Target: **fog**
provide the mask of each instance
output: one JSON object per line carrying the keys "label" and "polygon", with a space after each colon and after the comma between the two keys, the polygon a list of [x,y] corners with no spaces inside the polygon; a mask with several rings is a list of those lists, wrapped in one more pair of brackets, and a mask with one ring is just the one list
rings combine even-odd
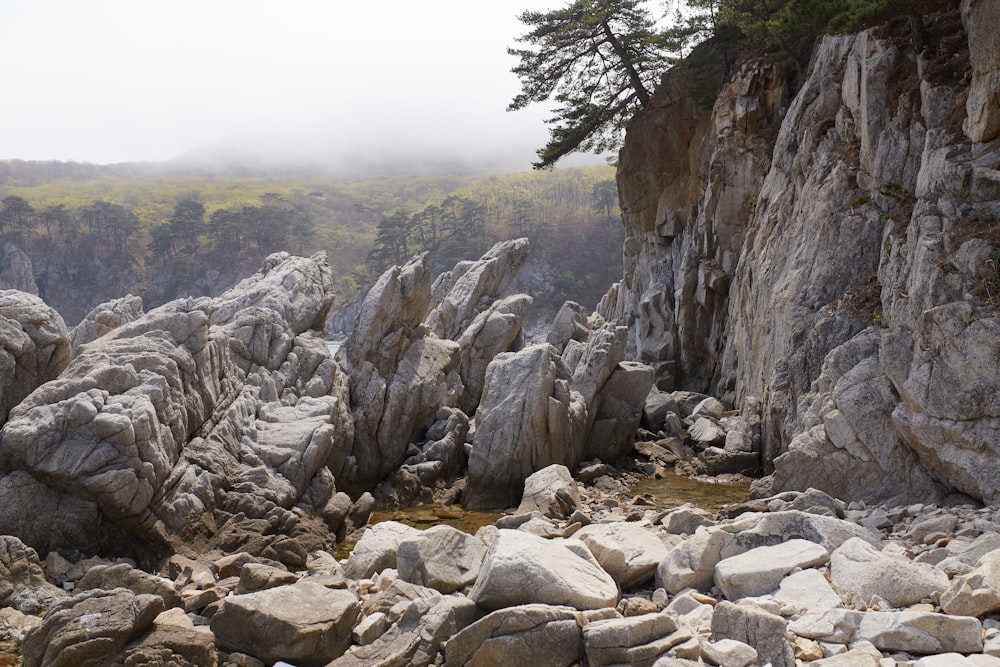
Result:
{"label": "fog", "polygon": [[558,0],[387,0],[360,2],[341,0],[174,0],[154,3],[125,0],[0,0],[0,59],[4,64],[4,103],[0,112],[0,159],[83,161],[104,164],[130,161],[236,162],[273,164],[413,161],[487,163],[527,168],[548,136],[544,121],[550,110],[537,106],[513,113],[505,108],[520,86],[510,70],[517,62],[505,51],[525,29],[516,16],[525,9],[546,10],[566,4]]}

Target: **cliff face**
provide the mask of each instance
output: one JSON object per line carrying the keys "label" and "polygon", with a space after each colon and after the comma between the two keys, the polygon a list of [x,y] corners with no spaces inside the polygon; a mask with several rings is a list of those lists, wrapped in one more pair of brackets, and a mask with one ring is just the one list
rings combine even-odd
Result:
{"label": "cliff face", "polygon": [[668,72],[652,106],[634,120],[621,155],[619,182],[626,226],[625,271],[613,313],[630,321],[632,353],[656,367],[660,387],[709,391],[730,401],[743,413],[774,491],[813,486],[844,498],[875,500],[934,497],[957,491],[993,503],[1000,501],[1000,271],[1000,114],[999,9],[995,3],[965,1],[961,12],[925,17],[924,34],[913,34],[906,20],[855,35],[825,37],[816,47],[805,81],[789,101],[780,77],[763,65],[743,67],[723,90],[711,112],[701,111],[675,94],[678,76]]}

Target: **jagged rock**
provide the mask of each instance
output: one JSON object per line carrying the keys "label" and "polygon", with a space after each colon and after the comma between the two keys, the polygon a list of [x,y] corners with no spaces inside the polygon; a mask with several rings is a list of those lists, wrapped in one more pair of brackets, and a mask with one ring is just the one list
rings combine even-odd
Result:
{"label": "jagged rock", "polygon": [[517,510],[518,514],[535,512],[536,511],[547,517],[555,519],[565,519],[572,515],[579,505],[580,500],[578,487],[570,472],[564,465],[553,464],[531,474],[525,479],[523,495]]}
{"label": "jagged rock", "polygon": [[656,568],[667,555],[668,549],[655,533],[641,526],[632,523],[619,521],[610,523],[592,524],[579,529],[573,536],[584,543],[600,564],[602,568],[612,576],[621,589],[626,590],[632,589],[653,578]]}
{"label": "jagged rock", "polygon": [[[42,499],[46,506],[63,506],[95,527],[86,529],[72,521],[52,527],[40,513],[19,519],[18,534],[41,538],[47,550],[59,546],[91,550],[113,548],[147,555],[166,545],[184,551],[190,538],[210,536],[231,515],[242,511],[255,519],[287,511],[307,490],[337,443],[352,437],[344,399],[346,380],[331,360],[323,339],[303,328],[322,320],[332,299],[332,275],[323,255],[307,259],[280,254],[269,257],[261,271],[217,299],[182,300],[157,308],[87,344],[58,378],[40,387],[17,407],[0,435],[0,457],[7,475],[0,484],[4,504],[19,507]],[[298,520],[287,515],[268,529],[288,528]],[[297,420],[295,424],[276,425],[286,418]],[[17,484],[7,482],[17,474]]]}
{"label": "jagged rock", "polygon": [[579,393],[570,391],[570,371],[552,346],[543,344],[530,346],[518,352],[497,355],[487,369],[482,400],[477,411],[476,426],[469,466],[464,502],[469,509],[511,506],[520,500],[525,479],[532,473],[554,463],[575,467],[582,459],[579,431],[585,407]]}
{"label": "jagged rock", "polygon": [[887,553],[858,538],[853,538],[846,541],[830,555],[830,577],[833,584],[841,593],[866,602],[877,595],[895,608],[905,607],[928,598],[935,599],[949,587],[948,577],[945,573],[931,566],[912,562],[904,556]]}
{"label": "jagged rock", "polygon": [[69,333],[61,316],[38,297],[28,293],[15,290],[1,290],[0,295],[0,365],[4,371],[0,375],[0,422],[5,421],[11,409],[40,385],[58,376],[70,362],[71,352]]}
{"label": "jagged rock", "polygon": [[396,566],[402,580],[435,589],[445,594],[454,592],[475,582],[487,550],[486,544],[479,539],[447,525],[438,525],[421,532],[418,535],[400,540],[396,554]]}
{"label": "jagged rock", "polygon": [[616,606],[620,594],[613,578],[604,571],[583,544],[577,540],[547,540],[522,531],[500,530],[488,550],[478,578],[469,596],[480,607],[490,610],[523,604],[538,603],[573,606],[578,609],[591,609]]}
{"label": "jagged rock", "polygon": [[93,309],[71,330],[70,334],[72,349],[75,354],[81,346],[102,336],[112,330],[137,319],[143,314],[143,304],[141,298],[130,294],[124,297],[100,304]]}
{"label": "jagged rock", "polygon": [[433,603],[441,599],[443,595],[437,590],[404,581],[396,578],[389,586],[384,588],[364,603],[363,610],[365,614],[383,613],[390,614],[395,607],[401,602],[410,602],[416,600],[428,600]]}
{"label": "jagged rock", "polygon": [[590,334],[588,311],[581,304],[571,301],[567,301],[561,307],[554,319],[546,338],[546,342],[552,345],[560,351],[564,350],[568,342],[572,340],[583,342],[587,340]]}
{"label": "jagged rock", "polygon": [[677,402],[673,395],[653,387],[647,396],[644,404],[643,415],[641,423],[642,427],[654,433],[664,430],[665,422],[668,414],[676,414],[678,409]]}
{"label": "jagged rock", "polygon": [[596,458],[606,461],[615,461],[631,452],[636,431],[641,421],[644,401],[653,383],[653,371],[648,365],[623,360],[614,369],[588,407],[588,413],[593,416],[583,454],[585,458]]}
{"label": "jagged rock", "polygon": [[421,533],[417,529],[395,521],[384,521],[367,528],[353,549],[344,567],[345,575],[353,579],[367,578],[384,569],[396,567],[396,554],[400,544],[404,540],[418,537]]}
{"label": "jagged rock", "polygon": [[351,647],[344,655],[330,663],[328,667],[367,667],[371,665],[411,665],[415,667],[424,667],[435,663],[446,643],[450,645],[452,637],[476,620],[481,614],[473,602],[465,598],[448,596],[434,602],[426,600],[416,600],[409,603],[389,630],[368,645]]}
{"label": "jagged rock", "polygon": [[752,606],[737,605],[727,601],[721,601],[716,608],[711,621],[712,635],[715,640],[732,639],[753,647],[757,651],[759,663],[769,663],[776,667],[794,667],[795,661],[792,647],[786,637],[786,621],[782,618]]}
{"label": "jagged rock", "polygon": [[38,614],[66,595],[47,581],[36,552],[14,536],[0,536],[0,606],[5,607],[9,606],[28,614]]}
{"label": "jagged rock", "polygon": [[421,324],[430,301],[430,277],[426,254],[422,254],[401,267],[393,267],[380,277],[363,301],[351,334],[338,352],[338,357],[350,380],[351,409],[356,431],[353,449],[344,453],[334,467],[335,478],[347,487],[371,488],[402,461],[407,445],[432,422],[440,407],[454,405],[461,389],[457,368],[459,347],[455,342],[426,337]]}
{"label": "jagged rock", "polygon": [[820,545],[801,539],[792,539],[782,544],[755,548],[733,557],[723,559],[715,566],[714,581],[727,599],[734,600],[744,597],[757,596],[776,591],[784,577],[797,568],[808,568],[825,564],[831,555]]}
{"label": "jagged rock", "polygon": [[321,667],[344,653],[351,643],[351,631],[360,614],[360,605],[357,598],[352,592],[344,590],[332,590],[311,582],[300,582],[295,584],[247,594],[226,597],[211,621],[211,628],[220,646],[252,655],[271,663],[281,660],[288,660],[304,667]]}
{"label": "jagged rock", "polygon": [[41,623],[27,632],[22,645],[24,667],[67,667],[89,664],[112,664],[127,644],[144,633],[163,610],[163,600],[159,596],[143,594],[137,595],[126,589],[94,590],[78,594],[60,601],[50,607]]}
{"label": "jagged rock", "polygon": [[591,332],[586,342],[570,340],[561,354],[549,343],[530,346],[518,352],[498,355],[488,366],[482,400],[478,409],[465,500],[468,508],[506,507],[516,502],[522,490],[524,479],[533,472],[556,462],[573,469],[585,458],[616,458],[630,450],[651,379],[647,368],[639,364],[622,364],[626,341],[626,329],[609,324],[602,324]]}
{"label": "jagged rock", "polygon": [[461,631],[448,641],[445,651],[447,667],[463,667],[467,665],[485,664],[508,665],[512,667],[559,667],[575,663],[584,657],[584,647],[581,629],[583,614],[571,607],[542,604],[526,604],[504,608],[489,614]]}

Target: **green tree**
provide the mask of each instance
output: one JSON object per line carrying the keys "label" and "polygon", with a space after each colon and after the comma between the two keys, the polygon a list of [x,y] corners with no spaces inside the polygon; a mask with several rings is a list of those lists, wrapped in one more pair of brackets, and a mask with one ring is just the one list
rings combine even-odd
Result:
{"label": "green tree", "polygon": [[521,60],[513,70],[521,82],[521,91],[507,107],[511,111],[521,109],[535,102],[555,101],[554,116],[546,121],[550,128],[550,141],[537,152],[540,159],[532,165],[538,169],[551,167],[561,158],[573,152],[604,152],[620,145],[626,123],[635,110],[648,103],[658,78],[672,61],[650,12],[640,0],[573,0],[567,7],[547,12],[525,11],[518,19],[531,30],[516,40],[532,48],[509,48],[508,52]]}
{"label": "green tree", "polygon": [[198,238],[205,230],[205,207],[201,202],[195,199],[183,199],[178,201],[168,223],[170,234],[176,243],[190,249],[198,249]]}
{"label": "green tree", "polygon": [[4,198],[0,204],[0,233],[13,232],[17,233],[29,231],[34,225],[35,209],[23,198],[15,195],[11,195]]}

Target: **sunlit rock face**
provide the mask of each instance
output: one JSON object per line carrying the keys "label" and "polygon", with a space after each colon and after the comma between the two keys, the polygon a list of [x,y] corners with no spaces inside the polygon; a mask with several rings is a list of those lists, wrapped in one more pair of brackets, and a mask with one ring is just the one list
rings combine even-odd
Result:
{"label": "sunlit rock face", "polygon": [[999,499],[997,444],[1000,440],[1000,320],[997,315],[1000,185],[995,166],[1000,158],[992,119],[1000,110],[996,94],[996,32],[986,29],[997,9],[989,3],[965,2],[961,12],[923,17],[926,47],[917,54],[907,21],[854,35],[822,37],[797,92],[791,96],[781,74],[764,65],[748,65],[737,71],[709,112],[684,99],[678,73],[667,74],[653,104],[634,119],[621,155],[619,181],[627,233],[623,282],[602,306],[601,313],[625,318],[630,327],[629,350],[656,369],[656,383],[663,389],[687,389],[715,394],[740,410],[775,491],[815,487],[848,499],[878,500],[939,497],[955,491],[992,503]]}

